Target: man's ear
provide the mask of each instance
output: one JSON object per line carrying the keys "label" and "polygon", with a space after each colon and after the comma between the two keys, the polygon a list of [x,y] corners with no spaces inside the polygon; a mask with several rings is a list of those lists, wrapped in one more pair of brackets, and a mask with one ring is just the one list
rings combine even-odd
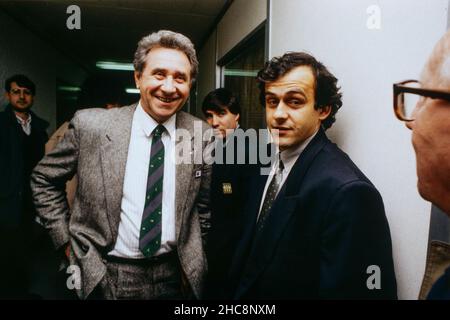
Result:
{"label": "man's ear", "polygon": [[240,118],[240,114],[238,114],[235,116],[235,120],[237,123]]}
{"label": "man's ear", "polygon": [[323,121],[330,115],[331,111],[331,106],[326,106],[322,107],[317,110],[319,114],[319,118],[322,122]]}
{"label": "man's ear", "polygon": [[9,103],[10,101],[10,96],[9,92],[5,92],[4,95],[4,96],[8,101]]}
{"label": "man's ear", "polygon": [[136,86],[136,88],[140,89],[139,88],[139,81],[141,76],[140,72],[136,71],[134,71],[134,78]]}

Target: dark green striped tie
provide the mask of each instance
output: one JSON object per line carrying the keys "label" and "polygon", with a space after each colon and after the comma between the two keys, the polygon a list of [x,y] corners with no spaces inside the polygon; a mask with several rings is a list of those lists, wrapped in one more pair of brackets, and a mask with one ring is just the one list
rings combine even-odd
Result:
{"label": "dark green striped tie", "polygon": [[163,186],[164,164],[164,146],[161,139],[161,136],[165,129],[163,125],[159,125],[154,129],[152,139],[150,160],[149,165],[145,203],[141,225],[139,243],[139,248],[145,257],[152,257],[159,249],[161,244],[162,216],[162,196]]}

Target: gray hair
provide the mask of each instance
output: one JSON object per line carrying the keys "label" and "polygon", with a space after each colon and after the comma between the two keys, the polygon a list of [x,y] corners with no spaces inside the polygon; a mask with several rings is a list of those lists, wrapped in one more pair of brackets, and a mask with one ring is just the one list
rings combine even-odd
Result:
{"label": "gray hair", "polygon": [[152,33],[142,38],[139,42],[135,53],[133,62],[135,71],[141,74],[145,67],[145,60],[147,55],[150,50],[156,47],[160,47],[180,50],[185,53],[189,60],[191,65],[191,78],[193,82],[198,74],[198,62],[194,46],[190,39],[183,35],[182,34],[167,30],[160,30],[160,31]]}

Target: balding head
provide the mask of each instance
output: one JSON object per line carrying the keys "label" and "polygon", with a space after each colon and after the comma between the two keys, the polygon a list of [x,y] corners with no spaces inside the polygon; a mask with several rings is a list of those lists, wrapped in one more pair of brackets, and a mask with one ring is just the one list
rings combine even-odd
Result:
{"label": "balding head", "polygon": [[421,77],[422,86],[439,90],[450,90],[450,31],[443,36],[435,46],[423,70]]}
{"label": "balding head", "polygon": [[[418,186],[419,191],[423,198],[429,200],[450,215],[450,127],[449,123],[450,115],[450,101],[447,99],[440,99],[424,98],[419,101],[414,111],[414,121],[408,122],[407,126],[412,130],[412,140],[416,155],[417,164]],[[421,86],[428,89],[450,92],[450,30],[441,39],[434,48],[423,70],[421,78]]]}

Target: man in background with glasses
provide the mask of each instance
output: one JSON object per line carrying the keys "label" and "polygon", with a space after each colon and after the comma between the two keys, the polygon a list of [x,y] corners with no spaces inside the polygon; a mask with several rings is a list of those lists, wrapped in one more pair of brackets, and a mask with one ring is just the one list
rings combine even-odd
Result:
{"label": "man in background with glasses", "polygon": [[[412,130],[412,141],[416,155],[417,164],[418,186],[419,192],[423,198],[431,202],[450,216],[450,30],[436,45],[422,73],[420,81],[409,80],[394,84],[394,108],[396,116],[401,120],[406,122],[406,126]],[[442,242],[432,241],[429,248],[427,265],[420,295],[421,298],[436,299],[450,299],[450,245]]]}
{"label": "man in background with glasses", "polygon": [[5,80],[5,96],[8,101],[6,109],[0,113],[0,250],[1,254],[0,287],[0,298],[22,298],[26,296],[28,288],[29,268],[31,261],[31,256],[34,252],[31,245],[36,243],[32,236],[38,228],[34,221],[36,214],[31,196],[30,181],[31,171],[44,154],[44,146],[48,139],[46,129],[49,124],[31,111],[36,91],[35,84],[27,77],[23,75],[15,75]]}

